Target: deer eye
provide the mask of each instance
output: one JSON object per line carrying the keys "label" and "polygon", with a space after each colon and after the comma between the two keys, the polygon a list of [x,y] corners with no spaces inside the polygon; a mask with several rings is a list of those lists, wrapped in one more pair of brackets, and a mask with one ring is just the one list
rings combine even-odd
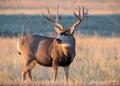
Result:
{"label": "deer eye", "polygon": [[62,40],[60,39],[56,39],[57,43],[60,44],[61,44]]}

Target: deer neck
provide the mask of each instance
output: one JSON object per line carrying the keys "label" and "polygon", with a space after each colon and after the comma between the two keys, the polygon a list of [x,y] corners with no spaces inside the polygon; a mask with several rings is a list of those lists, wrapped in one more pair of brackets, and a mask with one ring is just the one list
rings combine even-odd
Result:
{"label": "deer neck", "polygon": [[[74,42],[71,44],[64,44],[66,43],[61,44],[57,44],[56,40],[55,39],[51,47],[52,51],[51,52],[52,57],[56,56],[55,57],[61,56],[70,57],[74,57],[75,55],[75,42]],[[56,53],[57,53],[57,54],[56,55]]]}
{"label": "deer neck", "polygon": [[62,51],[66,57],[72,56],[72,55],[75,51],[75,46],[71,44],[62,44],[60,45],[62,50]]}

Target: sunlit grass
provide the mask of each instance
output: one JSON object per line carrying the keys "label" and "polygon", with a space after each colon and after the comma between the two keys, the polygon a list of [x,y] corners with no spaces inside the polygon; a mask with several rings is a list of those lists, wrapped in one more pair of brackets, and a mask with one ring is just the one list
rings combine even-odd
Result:
{"label": "sunlit grass", "polygon": [[[75,35],[76,39],[76,56],[73,62],[70,67],[70,72],[68,85],[79,85],[77,84],[85,85],[89,84],[92,85],[97,85],[97,84],[101,85],[105,84],[110,85],[120,85],[120,48],[119,46],[120,42],[120,38],[112,37],[100,37],[96,35],[94,36],[89,37],[83,36],[78,33]],[[25,83],[25,84],[28,82],[22,82],[21,79],[21,71],[23,64],[23,60],[22,56],[18,55],[16,48],[16,43],[18,39],[19,38],[0,38],[0,84],[3,83],[10,82],[7,84],[14,84],[21,85]],[[58,71],[58,75],[56,83],[54,82],[53,84],[52,79],[52,68],[43,67],[38,65],[32,70],[32,74],[33,80],[35,82],[30,82],[31,84],[40,85],[40,84],[51,85],[56,84],[61,85],[65,85],[64,74],[63,68],[60,67]]]}

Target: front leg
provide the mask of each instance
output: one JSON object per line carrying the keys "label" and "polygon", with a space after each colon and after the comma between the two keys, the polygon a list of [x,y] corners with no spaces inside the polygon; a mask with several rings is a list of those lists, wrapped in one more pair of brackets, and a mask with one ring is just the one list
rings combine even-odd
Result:
{"label": "front leg", "polygon": [[64,69],[65,76],[66,82],[68,81],[69,71],[69,66],[65,66]]}
{"label": "front leg", "polygon": [[53,68],[53,81],[55,81],[57,76],[58,70],[58,61],[57,60],[53,60],[52,64]]}

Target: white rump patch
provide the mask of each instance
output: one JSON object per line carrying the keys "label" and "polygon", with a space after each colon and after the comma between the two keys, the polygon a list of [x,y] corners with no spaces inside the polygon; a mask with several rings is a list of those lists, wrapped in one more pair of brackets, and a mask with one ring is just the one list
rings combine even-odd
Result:
{"label": "white rump patch", "polygon": [[20,51],[19,45],[19,41],[17,41],[17,50]]}

